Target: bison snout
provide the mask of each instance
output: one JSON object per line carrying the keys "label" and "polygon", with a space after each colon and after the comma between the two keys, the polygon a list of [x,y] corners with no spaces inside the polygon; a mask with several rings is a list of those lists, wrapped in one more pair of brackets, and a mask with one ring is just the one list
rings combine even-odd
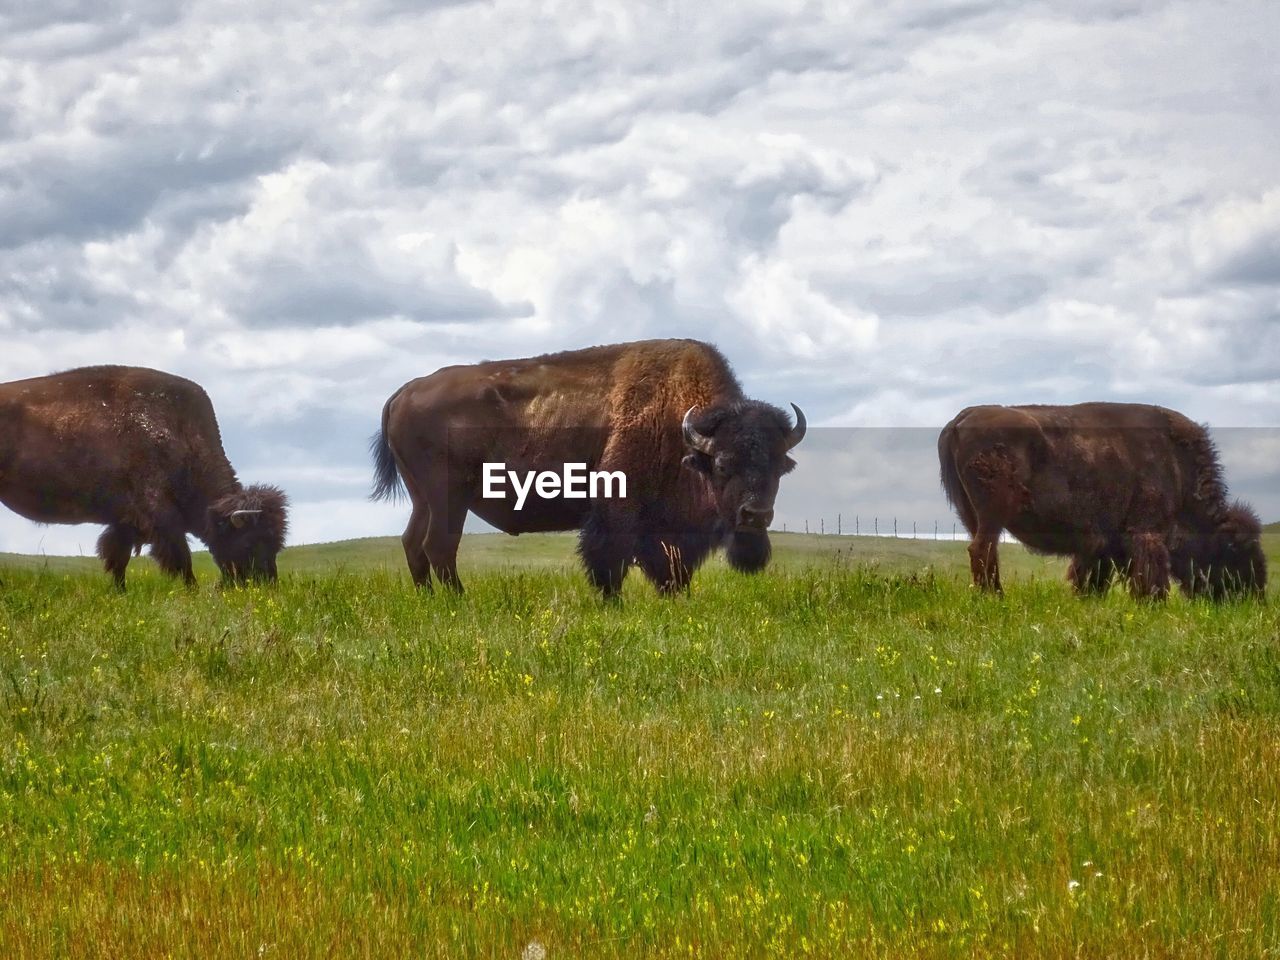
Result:
{"label": "bison snout", "polygon": [[775,511],[771,508],[762,508],[745,504],[739,508],[738,517],[738,523],[740,527],[755,530],[766,530],[773,519]]}

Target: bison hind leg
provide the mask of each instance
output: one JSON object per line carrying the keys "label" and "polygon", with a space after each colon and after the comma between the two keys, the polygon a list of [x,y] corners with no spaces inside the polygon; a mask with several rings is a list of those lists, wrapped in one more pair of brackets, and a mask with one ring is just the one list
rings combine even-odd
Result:
{"label": "bison hind leg", "polygon": [[1015,456],[1000,443],[973,456],[960,472],[972,513],[962,517],[973,538],[968,550],[973,581],[976,587],[1002,594],[998,552],[999,537],[1026,504],[1030,495],[1026,485],[1023,466]]}
{"label": "bison hind leg", "polygon": [[466,515],[468,510],[462,494],[451,494],[444,504],[432,505],[427,534],[423,547],[433,573],[442,586],[457,593],[463,593],[463,586],[457,570],[457,556]]}
{"label": "bison hind leg", "polygon": [[404,478],[413,504],[411,518],[401,539],[414,584],[430,590],[432,574],[447,589],[462,593],[463,586],[457,570],[457,555],[471,498],[470,490],[464,485],[451,485],[436,476],[419,483],[411,475]]}
{"label": "bison hind leg", "polygon": [[185,584],[190,587],[196,584],[192,566],[192,558],[184,531],[178,530],[162,533],[157,533],[152,541],[151,556],[162,571],[168,574],[181,577]]}
{"label": "bison hind leg", "polygon": [[979,531],[968,548],[973,584],[984,590],[989,590],[999,594],[1003,593],[999,570],[998,543],[1000,531],[996,529],[995,533]]}
{"label": "bison hind leg", "polygon": [[429,561],[425,549],[426,536],[430,525],[430,512],[428,508],[415,505],[401,539],[406,559],[414,585],[430,591],[432,587]]}
{"label": "bison hind leg", "polygon": [[100,536],[97,542],[97,553],[104,565],[106,572],[111,575],[117,589],[125,590],[125,572],[130,560],[131,554],[135,555],[140,550],[142,543],[137,530],[125,524],[114,524],[107,527]]}

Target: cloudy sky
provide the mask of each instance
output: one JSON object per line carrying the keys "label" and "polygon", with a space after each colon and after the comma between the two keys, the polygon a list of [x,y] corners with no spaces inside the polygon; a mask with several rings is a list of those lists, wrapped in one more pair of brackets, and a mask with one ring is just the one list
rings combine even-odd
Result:
{"label": "cloudy sky", "polygon": [[[1222,431],[1232,486],[1280,519],[1280,73],[1274,65],[1280,6],[1271,0],[928,0],[765,3],[754,0],[530,0],[247,4],[166,0],[53,0],[4,6],[0,29],[0,380],[107,361],[155,366],[199,380],[214,399],[229,454],[244,480],[281,483],[294,497],[293,543],[400,532],[406,508],[369,504],[366,444],[385,398],[405,380],[449,364],[646,337],[690,335],[719,343],[754,397],[801,404],[817,427],[810,463],[784,482],[778,523],[843,512],[948,520],[928,429],[970,402],[1129,399],[1167,403]],[[38,527],[0,511],[0,550],[91,551],[96,529]]]}

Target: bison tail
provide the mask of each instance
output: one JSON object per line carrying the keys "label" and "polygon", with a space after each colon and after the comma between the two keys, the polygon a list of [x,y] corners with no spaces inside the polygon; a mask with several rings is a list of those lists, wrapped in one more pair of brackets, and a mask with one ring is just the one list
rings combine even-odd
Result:
{"label": "bison tail", "polygon": [[976,517],[956,465],[957,444],[956,440],[955,419],[944,427],[939,436],[938,442],[941,482],[948,501],[957,512],[966,530],[973,536],[976,529]]}
{"label": "bison tail", "polygon": [[389,400],[383,411],[381,429],[370,438],[370,449],[375,465],[375,480],[370,499],[375,501],[382,500],[399,501],[404,494],[405,489],[387,438],[387,419],[391,401]]}

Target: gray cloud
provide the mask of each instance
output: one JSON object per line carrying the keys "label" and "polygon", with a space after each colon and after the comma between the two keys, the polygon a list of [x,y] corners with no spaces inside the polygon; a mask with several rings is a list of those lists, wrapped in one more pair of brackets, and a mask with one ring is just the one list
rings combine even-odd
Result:
{"label": "gray cloud", "polygon": [[398,315],[417,320],[471,321],[529,315],[532,311],[528,304],[504,305],[490,294],[451,276],[440,282],[415,283],[380,274],[367,257],[353,250],[350,257],[316,261],[275,257],[255,264],[251,280],[231,302],[238,316],[249,326],[312,325],[355,323],[366,319]]}
{"label": "gray cloud", "polygon": [[[360,502],[365,440],[383,400],[402,382],[443,365],[649,336],[694,336],[719,342],[756,396],[803,405],[815,425],[937,426],[969,402],[1112,398],[1160,401],[1218,426],[1280,425],[1280,177],[1280,88],[1270,81],[1280,6],[1247,0],[1225,17],[1211,1],[1088,0],[1084,3],[955,0],[849,5],[583,0],[534,9],[518,1],[413,3],[381,0],[345,8],[340,30],[321,7],[60,1],[0,11],[0,374],[11,379],[90,362],[142,362],[191,376],[208,386],[241,471],[269,480],[274,467],[298,493],[297,538],[393,532],[399,521]],[[899,447],[818,450],[786,484],[801,500],[920,512],[940,509],[928,457]],[[10,521],[0,547],[26,535]]]}
{"label": "gray cloud", "polygon": [[46,2],[20,2],[0,13],[0,51],[39,56],[50,60],[95,54],[135,38],[141,33],[173,24],[181,18],[182,5],[171,0],[49,0]]}
{"label": "gray cloud", "polygon": [[[87,144],[81,149],[61,142],[27,156],[20,173],[9,179],[0,193],[0,221],[6,225],[0,236],[0,245],[14,247],[52,236],[71,241],[91,240],[131,231],[164,200],[221,184],[234,183],[274,168],[289,150],[280,142],[245,132],[227,131],[212,142],[177,130],[139,131],[136,139]],[[180,211],[200,210],[190,199],[176,201]],[[225,202],[205,211],[214,215],[227,211]]]}

